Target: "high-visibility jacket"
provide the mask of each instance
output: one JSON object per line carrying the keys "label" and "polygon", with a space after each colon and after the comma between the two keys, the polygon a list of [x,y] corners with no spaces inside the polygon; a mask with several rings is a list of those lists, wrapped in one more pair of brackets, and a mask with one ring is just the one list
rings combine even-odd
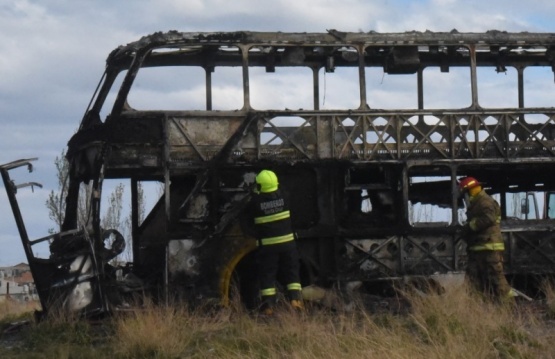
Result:
{"label": "high-visibility jacket", "polygon": [[467,224],[468,228],[466,241],[467,239],[468,250],[474,251],[493,250],[500,251],[504,250],[504,243],[500,228],[501,212],[499,204],[483,190],[476,195],[470,198],[470,204],[467,211]]}
{"label": "high-visibility jacket", "polygon": [[257,193],[253,195],[251,202],[251,213],[254,219],[256,236],[259,245],[272,245],[289,242],[294,240],[294,236],[291,223],[290,212],[287,200],[282,194],[280,190],[267,193]]}

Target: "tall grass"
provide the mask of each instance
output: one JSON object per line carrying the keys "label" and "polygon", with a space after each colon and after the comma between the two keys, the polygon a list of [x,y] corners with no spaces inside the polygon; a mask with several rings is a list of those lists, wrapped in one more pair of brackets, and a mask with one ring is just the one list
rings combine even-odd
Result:
{"label": "tall grass", "polygon": [[33,313],[39,306],[36,302],[32,307],[34,311],[29,313],[22,319],[27,319],[26,323],[13,330],[10,317],[6,317],[1,321],[3,332],[0,338],[0,358],[90,358],[107,357],[109,352],[103,343],[107,343],[109,326],[97,326],[93,323],[81,320],[75,316],[62,311],[49,313],[47,317],[43,318],[40,322],[36,322]]}
{"label": "tall grass", "polygon": [[541,284],[541,288],[545,295],[546,305],[546,309],[547,315],[549,319],[555,319],[555,287],[552,281],[545,281]]}
{"label": "tall grass", "polygon": [[412,308],[408,315],[395,315],[390,313],[370,314],[362,310],[332,314],[324,310],[314,309],[302,314],[284,311],[270,320],[262,320],[237,310],[222,311],[215,315],[209,316],[174,307],[151,309],[128,318],[122,318],[117,321],[115,348],[119,357],[130,358],[145,355],[149,357],[236,358],[456,358],[549,358],[555,333],[541,317],[541,313],[518,307],[496,305],[468,295],[464,287],[458,287],[440,295],[407,294]]}
{"label": "tall grass", "polygon": [[36,302],[30,302],[20,303],[16,301],[7,299],[0,302],[0,322],[11,321],[28,318],[32,317],[32,312],[40,308],[40,305]]}
{"label": "tall grass", "polygon": [[[25,340],[33,351],[18,351],[18,357],[37,357],[30,354],[43,351],[58,358],[81,357],[142,358],[436,358],[553,358],[552,344],[555,339],[555,329],[545,309],[531,308],[522,303],[515,306],[501,306],[486,302],[477,297],[467,294],[465,287],[456,287],[441,295],[423,295],[419,292],[404,294],[411,306],[407,314],[381,313],[369,313],[360,306],[358,310],[331,312],[327,309],[310,307],[303,313],[295,313],[284,309],[271,318],[264,318],[244,312],[238,304],[219,311],[192,311],[180,305],[162,306],[148,305],[139,310],[115,316],[98,327],[76,319],[50,320],[32,327]],[[546,287],[546,297],[555,296],[553,289]]]}

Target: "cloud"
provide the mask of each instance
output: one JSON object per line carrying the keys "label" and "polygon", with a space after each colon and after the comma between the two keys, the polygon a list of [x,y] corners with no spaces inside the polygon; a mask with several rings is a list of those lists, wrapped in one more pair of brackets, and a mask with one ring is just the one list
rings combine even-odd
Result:
{"label": "cloud", "polygon": [[[307,0],[303,1],[287,0],[279,0],[263,3],[251,0],[238,0],[231,3],[225,0],[208,0],[204,1],[194,0],[187,1],[173,0],[163,0],[154,2],[144,1],[135,1],[128,5],[128,11],[132,14],[121,21],[125,24],[133,18],[140,18],[143,24],[143,28],[154,28],[163,24],[165,25],[157,30],[164,30],[176,29],[182,31],[236,31],[240,30],[259,31],[323,32],[330,28],[336,28],[345,31],[357,31],[361,29],[369,29],[373,18],[381,17],[385,13],[383,9],[388,4],[386,0],[369,2],[360,0],[348,0],[340,2],[327,0]],[[145,11],[150,15],[146,18],[142,15]]]}
{"label": "cloud", "polygon": [[421,31],[447,32],[455,29],[461,32],[483,32],[494,29],[518,32],[523,31],[548,31],[547,27],[543,28],[533,21],[528,15],[533,15],[537,20],[538,14],[538,7],[530,7],[528,3],[513,1],[481,1],[473,0],[469,1],[453,0],[430,0],[426,1],[394,1],[392,6],[388,6],[386,16],[379,19],[376,32]]}

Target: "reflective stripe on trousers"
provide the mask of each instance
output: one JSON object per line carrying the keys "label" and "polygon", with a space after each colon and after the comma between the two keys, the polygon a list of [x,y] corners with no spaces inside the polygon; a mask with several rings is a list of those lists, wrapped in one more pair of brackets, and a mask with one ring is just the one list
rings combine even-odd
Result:
{"label": "reflective stripe on trousers", "polygon": [[301,284],[299,283],[291,283],[287,285],[287,290],[298,290],[298,291],[302,290]]}
{"label": "reflective stripe on trousers", "polygon": [[267,289],[262,289],[260,292],[261,296],[272,296],[276,295],[276,288],[265,288]]}

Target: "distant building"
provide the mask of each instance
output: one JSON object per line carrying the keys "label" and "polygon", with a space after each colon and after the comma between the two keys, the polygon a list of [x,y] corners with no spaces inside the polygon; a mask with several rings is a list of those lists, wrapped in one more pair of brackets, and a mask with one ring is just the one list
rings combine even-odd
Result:
{"label": "distant building", "polygon": [[0,301],[4,301],[7,297],[22,302],[36,300],[38,300],[38,297],[29,265],[25,263],[21,263],[10,267],[0,267]]}

